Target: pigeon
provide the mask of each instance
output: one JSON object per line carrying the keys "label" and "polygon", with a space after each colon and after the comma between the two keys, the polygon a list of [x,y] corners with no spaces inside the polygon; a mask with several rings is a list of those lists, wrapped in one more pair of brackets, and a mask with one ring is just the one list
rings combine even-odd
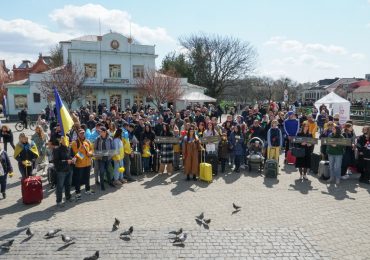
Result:
{"label": "pigeon", "polygon": [[64,243],[67,244],[68,244],[75,241],[76,239],[73,237],[65,236],[63,233],[61,236]]}
{"label": "pigeon", "polygon": [[114,225],[118,227],[120,224],[120,220],[116,218],[115,219],[113,226]]}
{"label": "pigeon", "polygon": [[34,234],[29,227],[26,231],[26,235],[29,237],[32,237]]}
{"label": "pigeon", "polygon": [[240,210],[241,208],[242,207],[238,206],[234,203],[233,204],[233,208],[236,210]]}
{"label": "pigeon", "polygon": [[0,249],[7,250],[9,250],[12,245],[13,245],[14,239],[13,239],[11,240],[10,240],[0,245]]}
{"label": "pigeon", "polygon": [[112,231],[114,231],[118,230],[118,226],[113,224],[112,229]]}
{"label": "pigeon", "polygon": [[50,231],[43,236],[46,238],[50,238],[55,237],[57,233],[61,231],[61,229],[51,229],[53,230],[48,230]]}
{"label": "pigeon", "polygon": [[203,222],[207,225],[209,225],[211,223],[211,219],[203,219]]}
{"label": "pigeon", "polygon": [[204,217],[204,213],[203,212],[198,216],[195,218],[202,220]]}
{"label": "pigeon", "polygon": [[173,234],[177,236],[179,236],[183,231],[183,230],[181,227],[179,230],[175,231],[170,231],[169,234]]}
{"label": "pigeon", "polygon": [[120,236],[131,236],[133,232],[134,229],[132,225],[128,230],[121,233]]}
{"label": "pigeon", "polygon": [[95,260],[99,258],[99,251],[96,251],[95,254],[89,257],[85,257],[84,260]]}
{"label": "pigeon", "polygon": [[181,243],[183,244],[187,238],[187,233],[182,233],[179,237],[175,237],[173,241],[172,242],[173,244],[177,243]]}

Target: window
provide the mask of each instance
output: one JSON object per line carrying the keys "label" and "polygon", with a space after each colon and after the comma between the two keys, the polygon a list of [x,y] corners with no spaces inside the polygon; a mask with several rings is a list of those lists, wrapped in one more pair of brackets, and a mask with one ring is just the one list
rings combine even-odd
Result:
{"label": "window", "polygon": [[121,65],[114,64],[112,65],[113,64],[109,65],[109,77],[112,78],[121,78]]}
{"label": "window", "polygon": [[96,78],[97,74],[97,65],[95,64],[87,64],[83,65],[85,66],[85,77],[88,78]]}
{"label": "window", "polygon": [[40,93],[33,93],[33,102],[36,103],[40,103],[41,97]]}
{"label": "window", "polygon": [[14,97],[15,109],[19,109],[28,108],[27,103],[27,95],[14,95]]}
{"label": "window", "polygon": [[133,78],[143,78],[144,76],[144,66],[142,65],[134,65],[133,68]]}

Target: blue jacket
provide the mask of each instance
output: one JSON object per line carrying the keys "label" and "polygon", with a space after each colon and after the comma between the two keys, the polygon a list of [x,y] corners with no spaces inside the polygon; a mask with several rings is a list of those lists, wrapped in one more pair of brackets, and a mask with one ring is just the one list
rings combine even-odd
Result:
{"label": "blue jacket", "polygon": [[288,119],[284,121],[284,130],[287,136],[297,136],[297,135],[299,131],[299,121],[296,119]]}
{"label": "blue jacket", "polygon": [[232,147],[232,152],[236,155],[243,155],[245,154],[245,150],[244,137],[242,134],[238,135],[240,138],[241,139],[237,140],[235,132],[232,132],[230,135],[229,139],[229,143]]}

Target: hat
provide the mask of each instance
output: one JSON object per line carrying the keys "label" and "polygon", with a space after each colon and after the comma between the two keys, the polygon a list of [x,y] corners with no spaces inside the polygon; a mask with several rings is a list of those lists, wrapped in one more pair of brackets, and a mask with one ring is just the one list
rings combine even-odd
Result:
{"label": "hat", "polygon": [[103,126],[99,129],[102,131],[107,131],[106,127]]}
{"label": "hat", "polygon": [[290,111],[286,114],[289,116],[293,115],[295,113],[292,111]]}

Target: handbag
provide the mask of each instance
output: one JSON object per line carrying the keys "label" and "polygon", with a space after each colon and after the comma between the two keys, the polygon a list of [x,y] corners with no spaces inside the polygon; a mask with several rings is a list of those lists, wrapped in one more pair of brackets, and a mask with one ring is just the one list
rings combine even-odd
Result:
{"label": "handbag", "polygon": [[292,146],[291,151],[292,155],[297,158],[301,158],[305,157],[305,148],[293,147]]}

